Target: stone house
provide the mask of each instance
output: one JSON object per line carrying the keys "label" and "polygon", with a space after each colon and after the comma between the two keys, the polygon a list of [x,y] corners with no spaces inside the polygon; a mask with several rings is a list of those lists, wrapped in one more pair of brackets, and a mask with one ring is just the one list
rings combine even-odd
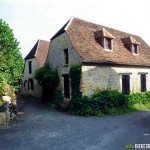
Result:
{"label": "stone house", "polygon": [[23,72],[23,76],[22,87],[21,91],[24,96],[31,96],[35,97],[40,98],[42,93],[42,88],[37,82],[34,78],[34,74],[37,69],[44,66],[47,56],[49,48],[50,42],[48,41],[42,40],[38,40],[34,46],[25,58],[25,63]]}
{"label": "stone house", "polygon": [[59,87],[63,90],[65,98],[70,98],[70,93],[71,89],[70,86],[69,69],[72,64],[81,64],[82,68],[81,81],[80,86],[80,90],[83,95],[91,95],[98,89],[116,89],[128,95],[131,92],[143,92],[147,90],[150,91],[150,47],[141,37],[127,33],[114,29],[101,25],[82,20],[74,17],[73,17],[51,38],[51,42],[50,49],[48,54],[47,61],[51,68],[57,68],[61,79],[60,82]]}

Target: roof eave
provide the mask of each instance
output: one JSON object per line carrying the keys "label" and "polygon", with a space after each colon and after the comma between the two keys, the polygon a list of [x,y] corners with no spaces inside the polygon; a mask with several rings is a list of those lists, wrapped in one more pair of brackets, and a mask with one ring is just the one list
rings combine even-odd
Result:
{"label": "roof eave", "polygon": [[108,65],[113,66],[111,65],[124,66],[133,66],[142,67],[140,66],[145,67],[150,67],[150,64],[134,64],[130,63],[132,64],[119,62],[117,63],[118,62],[106,61],[101,61],[97,62],[91,61],[83,61],[82,64],[85,65],[93,65],[97,66],[104,65]]}
{"label": "roof eave", "polygon": [[71,19],[72,21],[72,18],[68,21],[67,22],[55,35],[49,40],[52,40],[60,35],[66,31],[66,28],[68,28],[68,24],[69,26]]}
{"label": "roof eave", "polygon": [[37,58],[34,56],[32,57],[24,58],[24,60],[32,59],[33,58]]}

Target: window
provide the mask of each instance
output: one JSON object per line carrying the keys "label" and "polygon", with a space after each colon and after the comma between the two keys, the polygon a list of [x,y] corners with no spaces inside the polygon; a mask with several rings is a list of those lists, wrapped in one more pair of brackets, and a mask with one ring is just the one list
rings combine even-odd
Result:
{"label": "window", "polygon": [[132,50],[133,54],[138,54],[138,45],[134,44],[132,46]]}
{"label": "window", "polygon": [[34,90],[34,83],[33,79],[29,79],[28,82],[28,90],[31,90],[29,89]]}
{"label": "window", "polygon": [[105,50],[112,51],[113,49],[113,39],[115,39],[115,37],[104,28],[101,29],[103,30],[99,30],[95,32],[94,31],[94,35],[96,40]]}
{"label": "window", "polygon": [[25,80],[24,83],[24,87],[26,87],[26,84],[27,80]]}
{"label": "window", "polygon": [[146,74],[141,74],[141,92],[145,92],[146,90]]}
{"label": "window", "polygon": [[66,65],[67,63],[68,65],[69,61],[68,49],[65,49],[64,52],[64,59]]}
{"label": "window", "polygon": [[29,70],[29,74],[33,73],[32,72],[32,61],[30,61],[28,62]]}
{"label": "window", "polygon": [[112,50],[112,39],[108,38],[104,38],[104,48],[111,50]]}
{"label": "window", "polygon": [[122,93],[126,94],[127,96],[130,92],[130,76],[128,75],[122,75]]}
{"label": "window", "polygon": [[97,41],[103,48],[104,46],[104,38],[98,38]]}

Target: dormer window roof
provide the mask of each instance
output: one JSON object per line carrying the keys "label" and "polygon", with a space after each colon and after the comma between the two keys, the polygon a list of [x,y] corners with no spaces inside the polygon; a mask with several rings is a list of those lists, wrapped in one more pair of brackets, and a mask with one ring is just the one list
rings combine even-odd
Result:
{"label": "dormer window roof", "polygon": [[126,48],[132,52],[132,54],[136,55],[139,54],[139,47],[140,43],[137,41],[136,40],[133,36],[129,36],[127,37],[122,39],[123,42]]}
{"label": "dormer window roof", "polygon": [[101,28],[103,29],[95,32],[95,37],[96,39],[100,38],[104,37],[103,38],[105,37],[106,38],[112,39],[115,39],[115,37],[111,34],[104,28]]}
{"label": "dormer window roof", "polygon": [[131,36],[129,36],[127,37],[122,39],[124,44],[131,44],[140,45],[140,43],[136,41],[136,39]]}
{"label": "dormer window roof", "polygon": [[95,38],[98,42],[105,50],[112,51],[113,49],[113,39],[115,39],[115,37],[111,34],[104,28],[101,29],[103,30],[96,31],[95,34]]}

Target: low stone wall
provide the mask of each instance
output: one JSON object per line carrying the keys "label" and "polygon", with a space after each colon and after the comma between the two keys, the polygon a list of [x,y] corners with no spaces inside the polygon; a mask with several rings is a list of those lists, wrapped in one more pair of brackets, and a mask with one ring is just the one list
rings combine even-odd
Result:
{"label": "low stone wall", "polygon": [[3,96],[2,98],[4,103],[3,104],[1,107],[3,109],[0,109],[0,125],[3,124],[9,123],[11,119],[12,121],[16,116],[16,106],[15,105],[11,103],[11,98],[8,96]]}
{"label": "low stone wall", "polygon": [[7,121],[6,117],[6,113],[4,112],[0,112],[0,125],[3,124],[5,124]]}
{"label": "low stone wall", "polygon": [[16,117],[16,100],[15,89],[11,86],[7,84],[3,83],[0,83],[0,88],[1,86],[0,91],[0,124],[3,124],[11,122],[10,121],[11,119],[12,121],[15,115]]}
{"label": "low stone wall", "polygon": [[10,103],[9,102],[5,102],[4,107],[4,111],[2,112],[0,112],[0,124],[3,124],[11,122],[10,121]]}

